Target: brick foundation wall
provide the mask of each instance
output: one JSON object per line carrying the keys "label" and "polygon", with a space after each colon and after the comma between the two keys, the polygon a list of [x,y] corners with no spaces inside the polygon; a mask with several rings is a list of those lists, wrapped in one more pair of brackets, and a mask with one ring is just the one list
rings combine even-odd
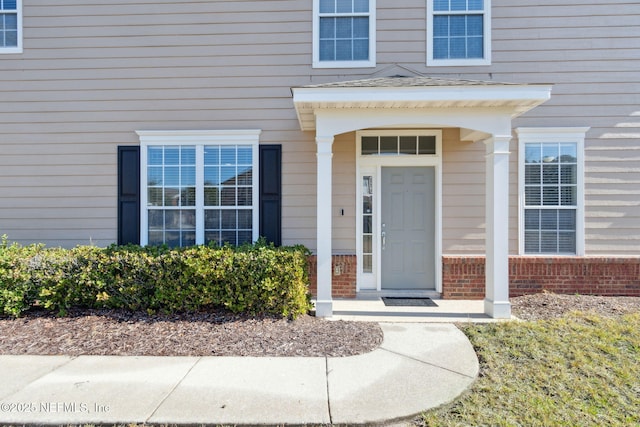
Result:
{"label": "brick foundation wall", "polygon": [[[509,262],[510,297],[546,291],[563,294],[586,294],[612,296],[640,296],[640,258],[590,257],[539,257],[511,256]],[[443,299],[483,299],[485,290],[485,256],[443,256]]]}
{"label": "brick foundation wall", "polygon": [[[355,298],[356,294],[357,268],[357,259],[356,255],[332,255],[332,298]],[[315,255],[309,257],[309,267],[310,289],[311,293],[315,296],[317,295],[317,260]]]}
{"label": "brick foundation wall", "polygon": [[485,293],[485,258],[474,256],[463,256],[457,257],[447,256],[443,256],[442,277],[442,299],[484,299]]}

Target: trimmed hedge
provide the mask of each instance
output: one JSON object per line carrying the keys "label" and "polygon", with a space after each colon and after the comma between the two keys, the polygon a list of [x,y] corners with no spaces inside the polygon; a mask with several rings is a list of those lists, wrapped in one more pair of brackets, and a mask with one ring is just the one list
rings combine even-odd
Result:
{"label": "trimmed hedge", "polygon": [[198,246],[175,249],[164,247],[114,246],[103,248],[82,245],[72,249],[48,248],[38,244],[24,246],[8,243],[5,236],[0,244],[0,314],[16,316],[37,305],[64,315],[69,308],[110,308],[167,313],[202,310],[208,307],[223,307],[231,311],[253,314],[273,314],[294,318],[311,310],[307,262],[309,251],[301,246],[277,248],[262,242],[237,248],[228,246],[222,247]]}

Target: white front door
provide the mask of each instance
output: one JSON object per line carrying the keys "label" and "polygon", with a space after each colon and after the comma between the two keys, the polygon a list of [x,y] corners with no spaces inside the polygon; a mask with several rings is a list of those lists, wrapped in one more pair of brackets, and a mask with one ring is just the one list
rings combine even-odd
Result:
{"label": "white front door", "polygon": [[441,131],[433,130],[415,131],[358,131],[357,142],[358,157],[357,222],[358,290],[390,291],[409,290],[418,291],[431,290],[440,291],[441,261],[441,202]]}

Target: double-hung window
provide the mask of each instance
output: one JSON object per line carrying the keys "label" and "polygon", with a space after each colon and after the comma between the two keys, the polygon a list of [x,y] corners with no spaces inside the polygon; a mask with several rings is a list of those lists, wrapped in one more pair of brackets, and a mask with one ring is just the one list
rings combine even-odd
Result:
{"label": "double-hung window", "polygon": [[22,52],[22,0],[0,0],[0,53],[18,53]]}
{"label": "double-hung window", "polygon": [[521,210],[520,219],[520,252],[526,254],[551,254],[582,255],[584,250],[583,154],[585,128],[556,128],[550,129],[518,128],[519,145]]}
{"label": "double-hung window", "polygon": [[375,0],[314,0],[313,31],[313,67],[320,68],[375,67]]}
{"label": "double-hung window", "polygon": [[143,208],[141,218],[141,244],[158,245],[165,244],[172,247],[214,243],[238,245],[255,241],[258,236],[258,173],[258,146],[259,130],[242,131],[172,131],[140,131],[142,172],[141,177],[141,198]]}
{"label": "double-hung window", "polygon": [[490,0],[428,0],[427,15],[427,65],[438,66],[489,65],[491,58],[491,11]]}

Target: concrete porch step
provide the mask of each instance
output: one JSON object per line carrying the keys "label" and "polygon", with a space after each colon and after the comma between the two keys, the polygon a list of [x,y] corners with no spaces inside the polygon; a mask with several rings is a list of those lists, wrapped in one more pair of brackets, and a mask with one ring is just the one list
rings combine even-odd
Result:
{"label": "concrete porch step", "polygon": [[380,296],[370,298],[338,299],[333,299],[333,316],[328,319],[333,320],[365,321],[382,322],[442,323],[463,322],[490,322],[499,321],[485,314],[484,300],[445,300],[437,298],[432,298],[438,307],[394,306],[385,306]]}

